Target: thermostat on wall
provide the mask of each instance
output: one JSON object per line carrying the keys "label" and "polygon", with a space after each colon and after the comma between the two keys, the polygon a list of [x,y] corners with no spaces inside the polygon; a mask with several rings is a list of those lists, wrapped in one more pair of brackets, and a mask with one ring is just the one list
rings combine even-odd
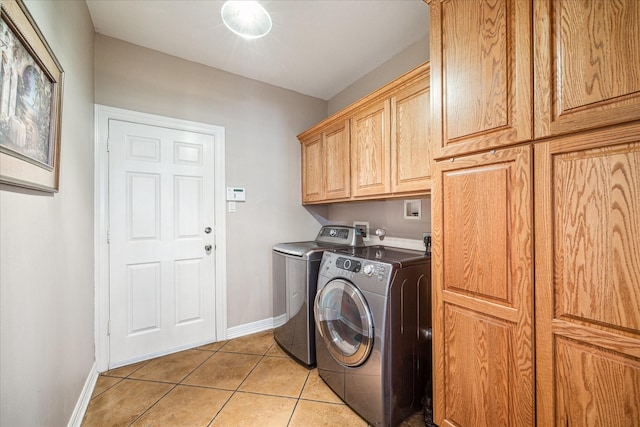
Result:
{"label": "thermostat on wall", "polygon": [[244,188],[227,187],[227,201],[245,201],[246,199],[246,195],[245,188]]}

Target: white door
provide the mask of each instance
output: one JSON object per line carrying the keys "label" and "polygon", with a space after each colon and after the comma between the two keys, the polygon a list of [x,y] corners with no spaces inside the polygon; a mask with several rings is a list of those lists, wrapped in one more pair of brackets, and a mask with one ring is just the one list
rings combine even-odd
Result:
{"label": "white door", "polygon": [[109,120],[109,265],[110,367],[216,340],[215,303],[214,146],[214,136],[115,120]]}

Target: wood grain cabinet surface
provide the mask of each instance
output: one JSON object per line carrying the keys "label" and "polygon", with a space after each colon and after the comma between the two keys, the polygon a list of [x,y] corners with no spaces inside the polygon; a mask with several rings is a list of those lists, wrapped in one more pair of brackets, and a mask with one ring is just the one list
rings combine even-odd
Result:
{"label": "wood grain cabinet surface", "polygon": [[426,0],[430,7],[431,85],[433,107],[432,116],[434,155],[436,159],[476,152],[531,140],[533,136],[532,123],[532,91],[531,2],[520,0],[471,1],[463,0]]}
{"label": "wood grain cabinet surface", "polygon": [[351,159],[353,197],[384,195],[390,192],[390,103],[387,98],[367,106],[356,112],[351,119],[352,154]]}
{"label": "wood grain cabinet surface", "polygon": [[390,142],[391,154],[391,180],[390,184],[392,193],[413,192],[423,192],[431,187],[432,153],[430,107],[430,88],[429,73],[425,73],[422,79],[416,81],[393,95],[390,100],[391,113],[391,138]]}
{"label": "wood grain cabinet surface", "polygon": [[633,0],[425,0],[431,7],[431,49],[432,135],[435,163],[432,207],[433,239],[434,387],[435,422],[447,426],[559,426],[578,425],[639,426],[640,410],[640,2]]}
{"label": "wood grain cabinet surface", "polygon": [[534,4],[535,88],[535,137],[539,138],[607,126],[640,119],[640,2],[636,0],[536,0]]}
{"label": "wood grain cabinet surface", "polygon": [[432,255],[434,380],[434,413],[436,425],[445,426],[534,426],[533,272],[532,147],[527,145],[459,158],[451,162],[437,162],[434,171],[432,211],[433,251]]}
{"label": "wood grain cabinet surface", "polygon": [[431,145],[430,118],[429,63],[424,63],[299,135],[302,146],[302,199],[304,204],[336,202],[350,200],[367,200],[428,195],[431,189],[432,150]]}
{"label": "wood grain cabinet surface", "polygon": [[536,345],[538,425],[553,426],[579,425],[636,426],[640,424],[640,125],[629,125],[586,134],[572,135],[535,145],[536,201],[535,219],[536,225]]}
{"label": "wood grain cabinet surface", "polygon": [[348,199],[350,195],[350,145],[349,120],[342,120],[330,125],[318,133],[301,140],[302,148],[302,200],[305,204],[321,202],[332,200]]}

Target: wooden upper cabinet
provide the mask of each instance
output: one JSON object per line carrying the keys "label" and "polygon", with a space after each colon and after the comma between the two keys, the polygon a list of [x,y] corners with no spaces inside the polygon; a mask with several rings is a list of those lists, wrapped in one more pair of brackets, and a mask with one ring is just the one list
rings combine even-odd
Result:
{"label": "wooden upper cabinet", "polygon": [[302,203],[308,203],[316,202],[324,199],[323,176],[323,164],[322,135],[318,134],[310,138],[301,141],[302,159]]}
{"label": "wooden upper cabinet", "polygon": [[431,165],[433,156],[431,152],[430,107],[429,74],[425,73],[424,78],[399,91],[391,97],[391,193],[431,190]]}
{"label": "wooden upper cabinet", "polygon": [[432,119],[435,159],[476,152],[529,140],[533,138],[532,121],[532,73],[531,30],[532,2],[519,0],[470,1],[466,0],[427,0],[430,6],[431,20],[431,63]]}
{"label": "wooden upper cabinet", "polygon": [[325,200],[332,200],[349,198],[350,194],[350,133],[349,120],[344,120],[337,123],[323,132],[324,144],[324,158],[325,172],[324,176],[325,188]]}
{"label": "wooden upper cabinet", "polygon": [[430,126],[430,97],[429,62],[415,68],[299,135],[302,146],[302,198],[304,204],[351,200],[382,199],[391,197],[420,196],[428,194],[431,189],[432,148]]}
{"label": "wooden upper cabinet", "polygon": [[435,163],[432,202],[433,251],[432,256],[434,388],[434,421],[439,425],[454,426],[534,426],[534,419],[533,272],[532,147],[527,145],[457,158],[453,162],[445,161]]}
{"label": "wooden upper cabinet", "polygon": [[535,157],[536,231],[536,353],[538,425],[549,426],[637,426],[640,419],[640,124],[608,128],[587,134],[570,135],[536,145]]}
{"label": "wooden upper cabinet", "polygon": [[320,203],[329,200],[333,200],[349,198],[350,194],[350,165],[349,120],[343,120],[331,125],[319,133],[301,140],[302,148],[302,200],[303,204]]}
{"label": "wooden upper cabinet", "polygon": [[351,118],[351,148],[352,192],[353,197],[362,197],[390,193],[390,101],[386,99],[372,104],[356,112]]}
{"label": "wooden upper cabinet", "polygon": [[635,0],[591,0],[587,1],[565,0],[540,0],[534,2],[535,90],[535,138],[562,134],[621,123],[640,119],[640,2]]}

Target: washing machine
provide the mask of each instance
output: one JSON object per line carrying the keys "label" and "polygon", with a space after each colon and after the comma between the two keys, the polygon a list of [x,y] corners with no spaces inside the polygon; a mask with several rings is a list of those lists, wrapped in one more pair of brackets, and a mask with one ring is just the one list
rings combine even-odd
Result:
{"label": "washing machine", "polygon": [[314,241],[282,243],[275,245],[272,250],[273,308],[274,318],[280,319],[274,330],[274,337],[279,346],[295,360],[309,368],[316,365],[315,344],[315,334],[313,312],[313,301],[315,297],[319,265],[324,251],[328,249],[345,248],[364,246],[363,239],[359,231],[353,227],[334,225],[327,225],[320,229]]}
{"label": "washing machine", "polygon": [[427,384],[431,377],[431,260],[429,255],[416,251],[380,246],[325,251],[320,266],[314,309],[316,329],[316,358],[319,375],[340,398],[372,426],[396,426],[409,416],[423,409],[422,402]]}

